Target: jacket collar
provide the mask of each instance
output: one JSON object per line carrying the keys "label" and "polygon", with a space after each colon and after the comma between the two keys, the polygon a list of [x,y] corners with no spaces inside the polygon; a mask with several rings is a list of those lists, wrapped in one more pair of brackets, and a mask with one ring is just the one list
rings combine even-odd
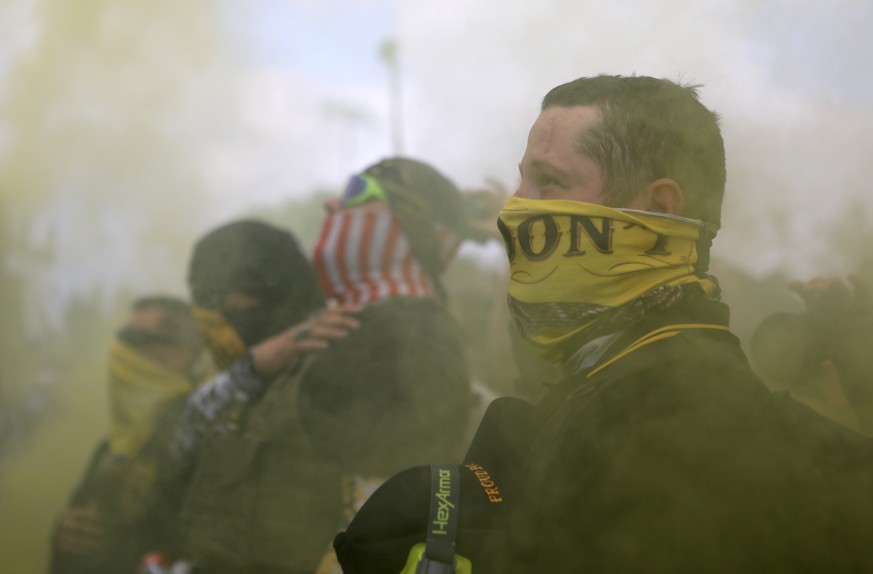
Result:
{"label": "jacket collar", "polygon": [[700,324],[729,326],[730,311],[726,304],[710,299],[701,298],[692,300],[672,308],[653,312],[641,321],[622,331],[606,335],[590,341],[581,347],[560,367],[564,375],[569,376],[588,371],[609,360],[646,334],[671,325],[689,325]]}

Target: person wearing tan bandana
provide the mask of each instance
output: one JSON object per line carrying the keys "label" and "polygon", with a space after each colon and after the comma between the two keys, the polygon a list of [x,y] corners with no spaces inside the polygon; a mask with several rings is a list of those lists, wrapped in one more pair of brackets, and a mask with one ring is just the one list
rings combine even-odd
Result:
{"label": "person wearing tan bandana", "polygon": [[130,315],[109,348],[109,385],[110,425],[108,437],[97,449],[85,477],[74,494],[70,506],[61,517],[52,541],[51,573],[56,574],[133,572],[141,555],[159,537],[152,529],[147,513],[158,465],[184,401],[203,374],[203,345],[187,304],[177,299],[165,297],[144,297],[135,302]]}
{"label": "person wearing tan bandana", "polygon": [[716,115],[699,102],[696,87],[644,76],[579,78],[547,93],[519,164],[520,180],[516,194],[506,202],[498,221],[510,264],[508,301],[516,327],[536,352],[562,369],[565,376],[536,407],[528,454],[518,463],[515,483],[504,488],[512,516],[485,547],[466,551],[476,572],[649,572],[873,572],[869,541],[873,535],[873,470],[870,441],[798,404],[772,396],[751,369],[728,323],[728,308],[719,301],[718,283],[707,273],[710,245],[719,227],[725,180],[725,153]]}

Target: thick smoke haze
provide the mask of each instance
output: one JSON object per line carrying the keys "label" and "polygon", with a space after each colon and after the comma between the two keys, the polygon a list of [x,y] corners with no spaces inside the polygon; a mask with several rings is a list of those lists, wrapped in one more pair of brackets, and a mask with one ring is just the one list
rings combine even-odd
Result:
{"label": "thick smoke haze", "polygon": [[[339,189],[350,174],[389,154],[401,152],[433,163],[464,188],[496,180],[511,190],[517,181],[517,166],[542,97],[551,87],[580,76],[603,73],[653,75],[701,85],[701,101],[720,113],[727,148],[728,182],[722,229],[712,251],[718,263],[761,278],[775,273],[798,278],[852,272],[863,262],[873,241],[869,180],[873,116],[867,111],[873,94],[873,4],[865,0],[660,0],[501,2],[494,0],[203,0],[127,2],[112,0],[0,0],[0,307],[6,322],[0,330],[0,493],[5,515],[25,517],[0,522],[0,571],[42,572],[49,527],[105,424],[105,346],[131,298],[156,292],[185,296],[185,266],[193,242],[208,229],[232,218],[256,214],[293,228],[309,246],[318,227],[320,198]],[[504,266],[501,245],[471,252],[497,276]],[[11,437],[25,446],[7,456],[3,440]],[[480,320],[504,327],[505,316],[496,312]],[[485,311],[472,287],[465,296]],[[457,269],[475,271],[475,265],[465,260]],[[392,121],[401,121],[399,142]]]}
{"label": "thick smoke haze", "polygon": [[[65,302],[72,294],[96,290],[182,288],[177,269],[184,261],[185,243],[210,225],[256,206],[303,197],[320,188],[336,188],[350,172],[391,151],[387,71],[379,56],[381,42],[392,36],[398,45],[405,153],[430,159],[464,185],[481,185],[487,176],[514,185],[517,163],[540,98],[550,87],[574,77],[598,73],[649,74],[703,84],[702,100],[723,115],[730,177],[723,232],[715,253],[757,273],[781,267],[797,275],[842,271],[856,263],[858,247],[832,243],[851,239],[839,230],[848,213],[859,217],[871,120],[864,107],[870,96],[870,40],[864,31],[873,11],[865,2],[631,2],[600,4],[558,1],[510,6],[496,2],[301,2],[190,2],[183,8],[159,2],[142,9],[93,0],[72,7],[22,0],[4,6],[5,47],[0,66],[3,115],[0,128],[5,201],[15,236],[27,246],[52,248],[51,262],[37,273],[45,296]],[[182,245],[166,245],[168,230]],[[159,242],[150,241],[150,229],[159,229]]]}

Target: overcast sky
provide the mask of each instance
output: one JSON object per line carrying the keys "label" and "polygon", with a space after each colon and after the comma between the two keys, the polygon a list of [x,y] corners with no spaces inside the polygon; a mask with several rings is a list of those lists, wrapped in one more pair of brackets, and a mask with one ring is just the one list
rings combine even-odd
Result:
{"label": "overcast sky", "polygon": [[[303,196],[318,188],[341,186],[348,175],[393,152],[389,119],[388,74],[378,53],[387,38],[397,40],[402,104],[403,152],[431,162],[463,186],[481,185],[493,177],[512,188],[527,134],[543,95],[553,86],[579,76],[606,73],[653,75],[702,84],[702,101],[721,114],[728,155],[728,189],[722,233],[716,241],[715,254],[757,272],[783,267],[801,278],[819,272],[844,272],[856,261],[851,240],[872,220],[867,187],[873,118],[868,110],[873,92],[873,34],[873,4],[865,0],[655,0],[506,2],[494,0],[316,0],[222,0],[217,3],[221,69],[213,79],[215,100],[197,91],[203,107],[230,126],[211,134],[191,128],[188,160],[196,167],[199,188],[212,199],[191,230],[192,235],[245,210]],[[182,253],[158,253],[145,258],[168,269],[145,276],[128,265],[137,241],[117,241],[131,226],[101,220],[97,209],[93,220],[68,220],[59,243],[83,243],[82,249],[59,256],[49,283],[74,291],[113,281],[159,288],[172,276],[180,286]],[[0,0],[0,99],[7,88],[8,68],[25,55],[42,30],[33,16],[38,0]],[[168,217],[157,188],[152,197],[142,193],[125,199],[138,219]],[[102,248],[115,263],[112,271],[80,271],[81,252],[100,254]],[[70,192],[50,206],[62,221],[78,196]],[[9,136],[0,124],[0,159]],[[844,245],[823,240],[833,229]],[[853,228],[845,223],[849,210],[854,214]],[[167,86],[168,90],[185,91],[187,86]]]}

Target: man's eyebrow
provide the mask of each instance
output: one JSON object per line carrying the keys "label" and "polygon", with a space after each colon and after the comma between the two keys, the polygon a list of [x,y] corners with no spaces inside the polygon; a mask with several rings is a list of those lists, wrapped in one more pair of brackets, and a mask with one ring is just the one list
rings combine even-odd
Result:
{"label": "man's eyebrow", "polygon": [[559,178],[567,178],[567,173],[548,161],[540,160],[533,160],[531,163],[531,167],[535,168],[538,171],[542,172],[546,172]]}

